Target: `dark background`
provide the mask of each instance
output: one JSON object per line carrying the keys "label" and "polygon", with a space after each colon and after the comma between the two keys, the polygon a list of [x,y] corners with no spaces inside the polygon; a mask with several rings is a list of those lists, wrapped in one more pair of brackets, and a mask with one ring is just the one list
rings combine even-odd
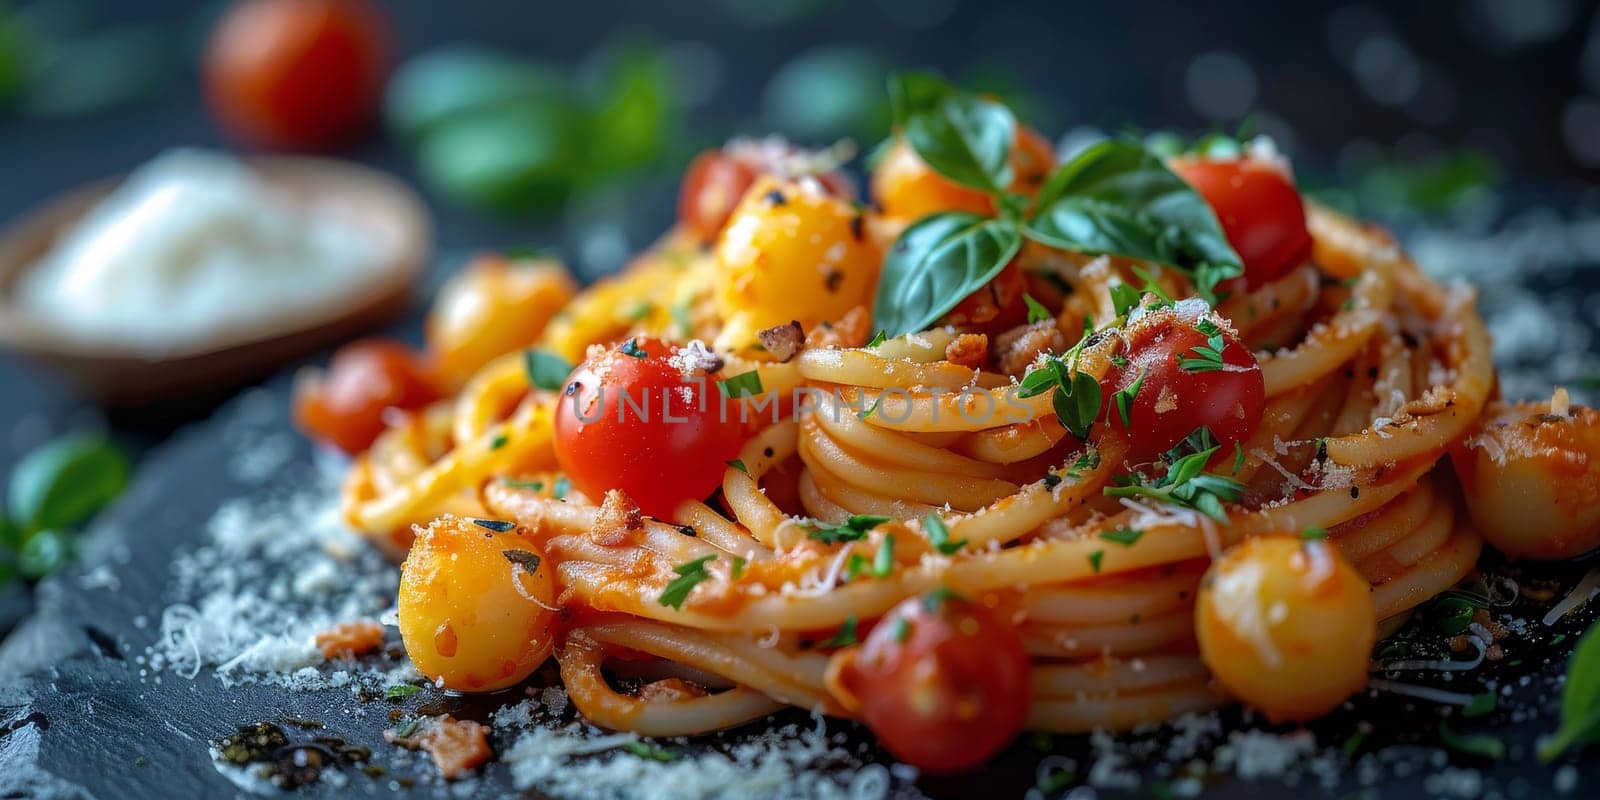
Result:
{"label": "dark background", "polygon": [[[436,239],[445,263],[474,248],[529,244],[556,245],[588,276],[610,269],[670,223],[675,177],[695,150],[735,133],[804,132],[826,92],[804,92],[785,102],[773,77],[845,63],[857,78],[900,67],[932,67],[960,81],[1002,94],[1047,136],[1071,138],[1084,130],[1173,128],[1191,133],[1246,128],[1272,134],[1295,158],[1303,184],[1330,188],[1328,196],[1380,219],[1410,213],[1393,195],[1395,170],[1442,164],[1422,191],[1429,213],[1449,213],[1453,192],[1476,185],[1531,186],[1593,201],[1600,170],[1600,23],[1594,4],[1569,0],[1459,0],[1381,4],[1337,2],[980,2],[976,0],[729,0],[525,2],[401,0],[387,3],[400,61],[437,45],[474,42],[580,74],[600,51],[619,42],[643,43],[666,52],[693,79],[656,163],[548,213],[510,218],[469,210],[421,184],[406,150],[378,131],[345,155],[389,169],[420,187],[436,214]],[[176,0],[0,2],[0,7],[47,34],[52,44],[29,98],[0,112],[0,222],[11,220],[47,198],[88,180],[125,172],[173,145],[230,146],[205,113],[198,65],[206,31],[224,4]],[[0,355],[0,477],[25,451],[68,429],[107,428],[137,455],[213,408],[218,397],[112,415],[77,401],[48,375]],[[812,124],[818,134],[854,133],[865,150],[884,134],[877,122],[857,120],[847,132]],[[0,593],[0,631],[27,601],[16,586]]]}

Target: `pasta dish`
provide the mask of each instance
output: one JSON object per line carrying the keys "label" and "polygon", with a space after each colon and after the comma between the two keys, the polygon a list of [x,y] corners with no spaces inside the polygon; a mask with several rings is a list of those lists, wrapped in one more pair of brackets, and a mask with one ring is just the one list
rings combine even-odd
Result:
{"label": "pasta dish", "polygon": [[791,705],[864,722],[898,759],[943,772],[981,764],[1023,731],[1117,730],[1240,701],[1279,721],[1320,717],[1366,686],[1371,649],[1416,607],[1470,574],[1486,541],[1515,558],[1571,558],[1600,541],[1600,416],[1556,390],[1547,401],[1513,404],[1499,400],[1487,333],[1468,287],[1442,287],[1425,276],[1386,232],[1301,199],[1287,161],[1266,142],[1213,137],[1183,148],[1112,139],[1064,157],[1000,103],[916,73],[890,81],[896,134],[875,156],[863,204],[833,151],[809,152],[776,140],[737,140],[697,158],[685,179],[677,226],[618,274],[581,290],[561,266],[540,256],[482,256],[449,282],[429,316],[425,353],[378,340],[351,345],[296,393],[300,426],[354,455],[341,500],[347,521],[404,563],[397,611],[407,654],[436,686],[474,693],[517,685],[552,656],[579,712],[597,726],[662,737],[729,729]]}

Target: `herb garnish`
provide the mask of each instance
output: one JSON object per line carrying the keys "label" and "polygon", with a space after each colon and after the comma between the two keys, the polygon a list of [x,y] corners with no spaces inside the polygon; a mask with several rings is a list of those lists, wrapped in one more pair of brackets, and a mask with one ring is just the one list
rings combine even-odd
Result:
{"label": "herb garnish", "polygon": [[490,441],[490,449],[493,451],[497,451],[503,448],[509,441],[509,436],[504,433],[499,433]]}
{"label": "herb garnish", "polygon": [[894,563],[893,553],[894,549],[894,538],[886,535],[881,542],[872,565],[872,572],[875,577],[885,578],[892,574]]}
{"label": "herb garnish", "polygon": [[858,620],[856,616],[850,615],[835,634],[827,639],[816,643],[816,647],[833,648],[840,648],[857,644]]}
{"label": "herb garnish", "polygon": [[884,343],[887,337],[885,331],[879,328],[875,333],[871,340],[866,343],[865,348],[875,348]]}
{"label": "herb garnish", "polygon": [[744,462],[740,459],[736,459],[725,462],[728,466],[735,469],[747,475],[750,475],[749,470]]}
{"label": "herb garnish", "polygon": [[1049,310],[1030,295],[1025,293],[1023,297],[1025,303],[1028,311],[1027,316],[1027,323],[1032,324],[1053,319],[1054,315]]}
{"label": "herb garnish", "polygon": [[1143,382],[1147,374],[1147,370],[1142,368],[1136,379],[1126,387],[1114,393],[1113,398],[1115,406],[1124,428],[1131,428],[1130,415],[1130,408],[1132,401],[1136,398],[1142,387]]}
{"label": "herb garnish", "polygon": [[1497,760],[1505,756],[1505,745],[1499,738],[1486,734],[1458,734],[1453,731],[1445,720],[1441,720],[1439,727],[1440,740],[1447,748],[1466,755]]}
{"label": "herb garnish", "polygon": [[527,481],[519,479],[507,477],[502,477],[498,479],[501,484],[507,487],[535,491],[542,491],[544,487],[543,481]]}
{"label": "herb garnish", "polygon": [[712,554],[677,565],[673,570],[680,576],[670,582],[660,594],[658,601],[661,605],[680,610],[683,603],[695,587],[701,582],[711,577],[706,568],[707,563],[716,559],[716,555]]}
{"label": "herb garnish", "polygon": [[1326,529],[1315,526],[1310,526],[1301,531],[1300,538],[1306,541],[1317,541],[1324,540],[1328,537],[1329,533]]}
{"label": "herb garnish", "polygon": [[1561,725],[1554,734],[1540,744],[1538,752],[1540,761],[1548,763],[1573,746],[1592,743],[1600,739],[1600,622],[1591,625],[1580,638],[1569,661],[1566,682],[1563,689],[1561,708]]}
{"label": "herb garnish", "polygon": [[1219,447],[1213,447],[1181,457],[1170,463],[1165,474],[1153,481],[1137,471],[1115,478],[1116,486],[1104,488],[1104,494],[1113,497],[1147,497],[1198,511],[1221,522],[1227,522],[1227,517],[1222,505],[1225,502],[1236,502],[1242,495],[1245,485],[1233,478],[1204,472],[1205,465]]}
{"label": "herb garnish", "polygon": [[897,618],[893,632],[893,640],[897,643],[904,643],[909,638],[910,630],[910,621],[904,616]]}
{"label": "herb garnish", "polygon": [[1094,572],[1097,573],[1101,572],[1102,562],[1104,555],[1104,550],[1097,550],[1088,554],[1088,560]]}
{"label": "herb garnish", "polygon": [[1495,710],[1497,703],[1497,694],[1493,691],[1487,691],[1473,697],[1462,709],[1462,716],[1466,718],[1472,718],[1484,716]]}
{"label": "herb garnish", "polygon": [[397,684],[386,687],[384,694],[385,699],[399,699],[411,696],[422,692],[422,687],[412,684]]}
{"label": "herb garnish", "polygon": [[934,512],[930,512],[923,518],[923,527],[929,541],[940,554],[951,555],[959,551],[968,544],[968,540],[951,541],[949,529],[941,518]]}
{"label": "herb garnish", "polygon": [[1078,439],[1087,439],[1089,429],[1098,415],[1102,400],[1102,390],[1098,380],[1086,373],[1078,371],[1069,361],[1084,343],[1080,341],[1067,355],[1069,360],[1054,356],[1048,357],[1045,367],[1032,370],[1025,374],[1019,383],[1018,398],[1032,397],[1054,389],[1052,404],[1058,418],[1064,427]]}
{"label": "herb garnish", "polygon": [[496,532],[506,532],[511,530],[515,527],[515,523],[510,521],[472,518],[471,521],[478,526]]}
{"label": "herb garnish", "polygon": [[554,499],[560,500],[564,500],[571,486],[570,480],[564,475],[555,479],[552,488],[552,495]]}
{"label": "herb garnish", "polygon": [[1133,528],[1119,528],[1115,530],[1100,532],[1100,538],[1125,546],[1131,546],[1139,540],[1144,534],[1144,530]]}
{"label": "herb garnish", "polygon": [[522,351],[522,368],[528,375],[528,382],[539,389],[558,390],[566,381],[566,376],[573,373],[573,365],[564,358],[547,350],[532,349]]}
{"label": "herb garnish", "polygon": [[737,556],[733,558],[729,577],[733,580],[739,580],[743,575],[748,562],[746,558]]}
{"label": "herb garnish", "polygon": [[1009,109],[997,102],[951,86],[926,72],[892,75],[889,86],[895,126],[917,155],[938,173],[958,183],[991,193],[1000,215],[991,218],[957,210],[924,217],[903,232],[885,260],[872,315],[890,337],[923,330],[943,316],[964,297],[991,281],[1019,250],[1025,237],[1051,246],[1091,255],[1115,254],[1172,265],[1190,274],[1201,296],[1213,301],[1216,284],[1243,273],[1241,263],[1204,198],[1166,167],[1161,158],[1133,141],[1106,141],[1086,149],[1050,176],[1033,200],[1007,192],[1014,176],[1010,156],[1017,122]]}
{"label": "herb garnish", "polygon": [[672,752],[645,742],[637,741],[624,744],[621,749],[639,757],[661,762],[669,762],[677,760],[679,756]]}
{"label": "herb garnish", "polygon": [[856,514],[849,517],[842,525],[834,526],[818,523],[801,523],[810,538],[829,544],[861,540],[869,532],[881,524],[891,521],[892,517]]}
{"label": "herb garnish", "polygon": [[644,359],[648,357],[648,353],[638,344],[636,339],[629,338],[619,349],[619,352],[628,356],[640,359]]}
{"label": "herb garnish", "polygon": [[1219,327],[1208,320],[1202,320],[1195,326],[1201,333],[1208,336],[1206,345],[1194,346],[1190,351],[1193,355],[1182,357],[1178,360],[1179,367],[1188,372],[1220,371],[1226,368],[1221,352],[1226,348],[1226,341]]}
{"label": "herb garnish", "polygon": [[753,370],[716,382],[724,397],[733,398],[742,398],[746,396],[754,396],[762,394],[764,390],[759,372]]}

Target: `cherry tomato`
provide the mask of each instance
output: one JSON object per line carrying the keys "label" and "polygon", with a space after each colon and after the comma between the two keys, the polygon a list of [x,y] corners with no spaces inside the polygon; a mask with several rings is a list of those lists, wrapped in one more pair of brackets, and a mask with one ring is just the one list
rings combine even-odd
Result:
{"label": "cherry tomato", "polygon": [[[1254,355],[1229,331],[1209,319],[1191,319],[1172,310],[1160,310],[1134,321],[1124,332],[1124,344],[1102,381],[1102,409],[1112,429],[1129,436],[1131,462],[1151,461],[1202,426],[1208,427],[1224,453],[1231,453],[1232,445],[1249,437],[1260,421],[1264,405],[1264,379]],[[1128,413],[1125,422],[1116,398],[1119,391],[1132,398],[1126,402]]]}
{"label": "cherry tomato", "polygon": [[838,685],[851,697],[842,700],[847,707],[859,706],[864,721],[896,757],[929,772],[950,773],[982,764],[1012,740],[1023,728],[1030,700],[1030,664],[1019,635],[1008,625],[985,607],[954,596],[936,593],[908,599],[890,611],[872,630],[861,647],[839,652]]}
{"label": "cherry tomato", "polygon": [[390,36],[381,8],[367,0],[245,0],[230,7],[212,32],[205,57],[205,82],[210,107],[221,125],[238,138],[256,144],[283,149],[325,149],[348,142],[367,129],[375,117],[389,64]]}
{"label": "cherry tomato", "polygon": [[1025,278],[1016,264],[1012,263],[1004,268],[993,280],[960,302],[940,320],[940,324],[955,325],[965,330],[993,335],[1003,332],[1025,322],[1027,317],[1027,308],[1023,298],[1027,287]]}
{"label": "cherry tomato", "polygon": [[[905,140],[897,138],[871,176],[872,193],[886,216],[912,220],[943,211],[963,211],[990,216],[996,212],[990,195],[986,192],[957,183],[932,170]],[[1031,195],[1038,189],[1054,166],[1056,158],[1053,145],[1030,127],[1018,125],[1012,156],[1014,178],[1009,190]]]}
{"label": "cherry tomato", "polygon": [[1600,546],[1600,410],[1567,404],[1564,399],[1555,409],[1550,402],[1490,405],[1475,430],[1452,448],[1452,460],[1474,523],[1486,541],[1512,557],[1545,560],[1569,560]]}
{"label": "cherry tomato", "polygon": [[596,501],[612,488],[623,491],[648,515],[667,519],[682,500],[707,498],[720,483],[728,461],[735,457],[744,437],[738,405],[724,401],[711,376],[687,353],[674,360],[681,350],[657,340],[637,338],[591,356],[570,375],[555,418],[557,461],[574,486]]}
{"label": "cherry tomato", "polygon": [[383,413],[390,408],[409,410],[425,406],[443,396],[431,371],[408,347],[398,342],[374,339],[350,343],[335,353],[322,379],[297,386],[294,407],[296,425],[313,438],[328,442],[351,454],[365,450],[384,429]]}
{"label": "cherry tomato", "polygon": [[1266,714],[1272,722],[1300,721],[1323,716],[1367,684],[1370,652],[1376,638],[1376,613],[1369,584],[1330,543],[1320,540],[1302,541],[1298,536],[1275,535],[1250,538],[1230,549],[1210,567],[1202,581],[1195,611],[1196,634],[1203,662],[1230,692]]}
{"label": "cherry tomato", "polygon": [[1312,243],[1308,230],[1303,202],[1285,165],[1258,158],[1211,160],[1195,157],[1173,159],[1171,168],[1202,195],[1218,217],[1227,238],[1244,263],[1246,286],[1258,286],[1282,276],[1309,256]]}
{"label": "cherry tomato", "polygon": [[[807,156],[804,150],[774,141],[746,141],[740,140],[722,148],[703,151],[691,163],[685,174],[678,201],[678,218],[681,225],[699,241],[708,243],[714,241],[751,185],[764,173],[788,178],[795,175],[795,163],[802,164]],[[849,181],[840,172],[830,171],[816,177],[833,196],[846,198],[854,196]]]}

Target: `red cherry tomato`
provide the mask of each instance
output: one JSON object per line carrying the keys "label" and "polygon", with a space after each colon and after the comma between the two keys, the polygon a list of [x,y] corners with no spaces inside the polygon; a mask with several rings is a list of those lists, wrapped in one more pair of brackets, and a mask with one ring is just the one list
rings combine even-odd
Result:
{"label": "red cherry tomato", "polygon": [[298,427],[313,438],[331,443],[348,453],[357,453],[368,448],[385,427],[383,416],[386,409],[412,410],[425,406],[443,396],[431,371],[411,349],[399,342],[374,339],[354,342],[336,352],[325,375],[318,381],[303,384],[297,389],[294,404],[295,421]]}
{"label": "red cherry tomato", "polygon": [[214,116],[232,135],[254,144],[283,149],[325,149],[348,142],[365,131],[375,117],[389,65],[390,37],[381,8],[368,0],[244,0],[231,6],[214,28],[207,47],[204,72],[208,99]]}
{"label": "red cherry tomato", "polygon": [[728,461],[736,456],[745,434],[737,404],[725,402],[711,377],[691,366],[683,369],[671,363],[677,348],[656,340],[638,338],[590,357],[570,375],[554,421],[557,462],[576,488],[597,501],[610,489],[623,490],[647,515],[666,519],[683,500],[705,498],[719,486]]}
{"label": "red cherry tomato", "polygon": [[1026,280],[1017,264],[1013,263],[1004,268],[996,277],[983,287],[965,298],[941,319],[940,324],[954,325],[969,331],[994,335],[1026,322],[1027,308],[1023,297],[1026,292]]}
{"label": "red cherry tomato", "polygon": [[[1171,311],[1160,311],[1131,324],[1125,333],[1125,345],[1102,380],[1103,410],[1112,429],[1129,436],[1130,461],[1137,463],[1155,459],[1202,426],[1208,427],[1224,453],[1231,453],[1232,445],[1249,437],[1259,423],[1264,407],[1264,379],[1254,355],[1237,338],[1208,319],[1191,320]],[[1126,424],[1117,401],[1117,392],[1131,393]]]}
{"label": "red cherry tomato", "polygon": [[[802,149],[771,141],[737,141],[723,148],[702,151],[691,163],[685,174],[678,201],[678,218],[681,226],[699,241],[708,243],[715,240],[750,186],[763,174],[790,175],[795,170],[791,162],[804,159],[806,153]],[[816,176],[834,196],[853,197],[850,181],[836,170]]]}
{"label": "red cherry tomato", "polygon": [[1253,288],[1280,277],[1308,257],[1312,243],[1308,230],[1303,202],[1285,166],[1262,159],[1205,160],[1194,156],[1171,161],[1171,168],[1202,195],[1218,217],[1227,238],[1244,262],[1246,284]]}
{"label": "red cherry tomato", "polygon": [[956,772],[984,763],[1022,731],[1030,699],[1030,664],[1018,633],[988,609],[958,597],[936,594],[908,599],[893,609],[874,627],[860,648],[834,657],[845,659],[837,676],[840,686],[859,704],[864,721],[896,757],[922,769],[938,773]]}

